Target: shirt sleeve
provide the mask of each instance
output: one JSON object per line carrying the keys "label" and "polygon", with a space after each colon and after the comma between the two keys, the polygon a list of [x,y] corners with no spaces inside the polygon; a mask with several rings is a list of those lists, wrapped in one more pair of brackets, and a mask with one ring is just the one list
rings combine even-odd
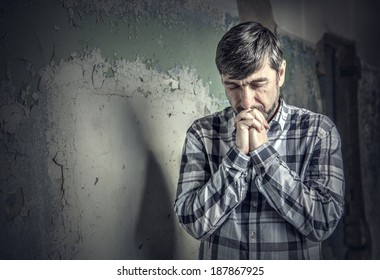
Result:
{"label": "shirt sleeve", "polygon": [[212,175],[210,169],[209,156],[202,140],[194,129],[189,129],[186,138],[183,150],[176,198],[174,208],[179,220],[180,225],[192,236],[197,239],[204,239],[211,235],[226,219],[233,209],[240,204],[246,195],[248,187],[248,184],[245,179],[250,158],[239,151],[235,146],[231,148],[223,158],[216,173],[215,171]]}
{"label": "shirt sleeve", "polygon": [[312,152],[310,160],[307,163],[307,169],[306,176],[302,182],[300,178],[294,171],[290,170],[285,162],[281,160],[279,155],[273,147],[268,143],[260,147],[250,154],[253,160],[256,174],[254,179],[255,183],[259,190],[265,197],[269,203],[281,216],[295,227],[305,236],[313,241],[321,241],[327,238],[334,230],[343,214],[344,208],[344,180],[340,137],[334,125],[329,131],[319,133],[317,141]]}

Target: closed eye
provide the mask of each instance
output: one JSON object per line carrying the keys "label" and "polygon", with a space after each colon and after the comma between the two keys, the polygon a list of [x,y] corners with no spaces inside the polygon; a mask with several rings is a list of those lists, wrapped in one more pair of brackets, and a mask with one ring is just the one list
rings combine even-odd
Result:
{"label": "closed eye", "polygon": [[266,85],[268,83],[266,82],[262,82],[258,83],[255,82],[251,83],[250,82],[250,87],[253,89],[258,89]]}
{"label": "closed eye", "polygon": [[233,90],[241,87],[240,86],[240,85],[237,84],[232,82],[226,81],[225,80],[224,84],[228,89]]}
{"label": "closed eye", "polygon": [[241,87],[240,86],[233,84],[229,85],[226,87],[231,90],[237,89]]}

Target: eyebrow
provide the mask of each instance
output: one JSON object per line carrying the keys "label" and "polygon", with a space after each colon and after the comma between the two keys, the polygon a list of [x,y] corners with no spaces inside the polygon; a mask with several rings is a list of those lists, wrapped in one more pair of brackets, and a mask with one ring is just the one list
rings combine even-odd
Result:
{"label": "eyebrow", "polygon": [[236,82],[231,81],[227,80],[222,82],[224,83],[222,84],[229,85],[238,85],[238,83]]}
{"label": "eyebrow", "polygon": [[[259,77],[261,78],[257,78],[252,80],[248,82],[248,84],[255,83],[257,83],[268,82],[268,78],[264,77]],[[222,84],[229,85],[238,85],[240,86],[239,82],[241,81],[239,80],[226,80],[222,82],[224,83]]]}

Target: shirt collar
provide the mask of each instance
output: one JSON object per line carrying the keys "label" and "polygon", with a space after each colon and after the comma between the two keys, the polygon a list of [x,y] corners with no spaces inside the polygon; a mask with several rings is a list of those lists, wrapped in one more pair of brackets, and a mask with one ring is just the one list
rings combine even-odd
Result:
{"label": "shirt collar", "polygon": [[281,130],[284,130],[288,115],[289,111],[289,107],[288,106],[282,98],[281,97],[279,108],[276,114],[269,124],[271,127],[275,123],[279,124]]}

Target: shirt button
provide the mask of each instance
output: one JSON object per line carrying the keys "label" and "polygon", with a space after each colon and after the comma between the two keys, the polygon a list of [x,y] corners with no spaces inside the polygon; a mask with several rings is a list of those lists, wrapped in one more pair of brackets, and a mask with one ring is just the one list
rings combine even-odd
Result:
{"label": "shirt button", "polygon": [[252,230],[250,237],[251,240],[255,240],[256,238],[256,232],[253,232]]}
{"label": "shirt button", "polygon": [[253,207],[257,208],[255,207],[257,207],[257,202],[253,202]]}

